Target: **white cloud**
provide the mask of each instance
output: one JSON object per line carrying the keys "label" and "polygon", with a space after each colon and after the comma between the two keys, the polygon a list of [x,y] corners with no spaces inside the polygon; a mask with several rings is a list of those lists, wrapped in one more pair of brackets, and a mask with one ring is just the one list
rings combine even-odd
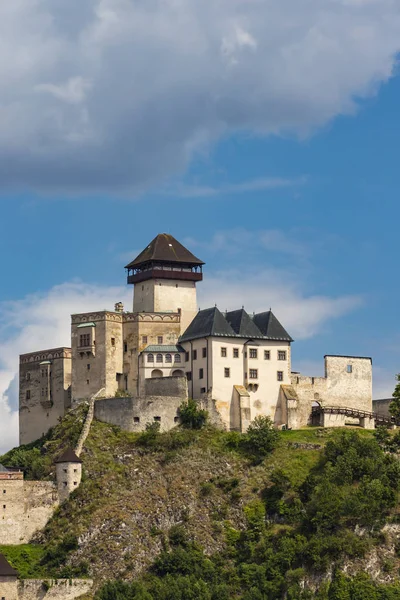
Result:
{"label": "white cloud", "polygon": [[166,190],[166,194],[187,198],[212,197],[220,195],[226,195],[239,194],[247,192],[261,191],[298,186],[303,185],[306,181],[305,177],[294,179],[290,179],[267,177],[265,178],[258,178],[238,183],[216,186],[190,185],[182,184],[177,187],[173,187]]}
{"label": "white cloud", "polygon": [[391,0],[201,0],[82,0],[73,3],[62,0],[16,0],[0,3],[0,185],[26,186],[39,189],[90,190],[119,187],[121,191],[138,190],[183,170],[196,151],[230,132],[251,132],[257,134],[308,133],[339,114],[355,112],[357,99],[371,94],[393,74],[400,43],[400,4]]}
{"label": "white cloud", "polygon": [[287,272],[278,272],[271,269],[262,269],[245,273],[236,270],[226,271],[209,276],[199,289],[199,303],[202,309],[216,304],[222,310],[239,309],[243,304],[248,313],[265,311],[272,308],[273,312],[292,336],[296,339],[304,339],[312,337],[320,331],[329,320],[340,317],[357,308],[363,303],[361,297],[354,295],[335,297],[315,295],[309,295],[297,281]]}

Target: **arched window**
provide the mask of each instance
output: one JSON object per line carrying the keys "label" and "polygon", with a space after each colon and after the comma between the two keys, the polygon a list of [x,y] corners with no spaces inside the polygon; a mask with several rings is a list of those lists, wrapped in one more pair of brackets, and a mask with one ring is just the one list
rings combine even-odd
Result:
{"label": "arched window", "polygon": [[152,354],[148,354],[147,362],[152,363],[154,363],[154,355]]}
{"label": "arched window", "polygon": [[166,354],[165,358],[166,362],[167,363],[171,363],[172,361],[172,355],[170,354]]}
{"label": "arched window", "polygon": [[175,354],[175,361],[176,363],[180,363],[181,362],[181,358],[180,354]]}
{"label": "arched window", "polygon": [[156,357],[156,362],[158,363],[162,363],[163,361],[163,359],[162,354],[157,354]]}

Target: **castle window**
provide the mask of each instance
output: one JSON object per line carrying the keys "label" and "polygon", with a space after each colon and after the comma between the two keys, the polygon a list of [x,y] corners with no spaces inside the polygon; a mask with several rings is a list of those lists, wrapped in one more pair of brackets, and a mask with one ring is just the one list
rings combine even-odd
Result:
{"label": "castle window", "polygon": [[77,482],[73,482],[74,486],[77,486]]}
{"label": "castle window", "polygon": [[87,364],[87,370],[90,370],[91,366],[90,364]]}
{"label": "castle window", "polygon": [[138,417],[134,417],[134,423],[139,423],[140,422],[140,418]]}
{"label": "castle window", "polygon": [[227,348],[225,347],[221,347],[221,357],[226,357],[227,355]]}
{"label": "castle window", "polygon": [[30,381],[31,377],[31,376],[30,372],[27,372],[26,375],[26,381]]}
{"label": "castle window", "polygon": [[32,391],[28,390],[26,392],[26,400],[30,400],[31,396],[31,392]]}
{"label": "castle window", "polygon": [[174,421],[175,423],[179,422],[179,417],[177,416],[174,417]]}
{"label": "castle window", "polygon": [[124,352],[126,353],[128,350],[128,346],[127,342],[124,342]]}
{"label": "castle window", "polygon": [[189,352],[185,352],[185,360],[187,363],[190,359],[190,354]]}
{"label": "castle window", "polygon": [[113,346],[114,348],[115,344],[115,339],[113,336],[111,339],[111,346]]}
{"label": "castle window", "polygon": [[277,380],[279,381],[283,381],[283,375],[284,375],[283,371],[277,371]]}
{"label": "castle window", "polygon": [[285,359],[286,361],[286,351],[278,351],[278,360],[284,361]]}
{"label": "castle window", "polygon": [[65,480],[63,483],[64,487],[67,487],[67,483]]}
{"label": "castle window", "polygon": [[269,350],[265,350],[264,353],[264,359],[266,360],[270,360],[270,352]]}
{"label": "castle window", "polygon": [[6,494],[6,490],[3,490],[3,494]]}
{"label": "castle window", "polygon": [[164,344],[163,343],[163,336],[158,336],[157,339],[157,343],[160,345]]}
{"label": "castle window", "polygon": [[205,389],[204,387],[200,389],[200,393],[206,393],[206,387]]}
{"label": "castle window", "polygon": [[162,353],[161,355],[160,353],[156,355],[156,362],[158,363],[162,363],[163,361]]}
{"label": "castle window", "polygon": [[89,347],[91,344],[91,335],[89,334],[81,334],[80,337],[80,347]]}
{"label": "castle window", "polygon": [[201,367],[201,369],[199,369],[199,379],[203,379],[204,377],[204,371]]}
{"label": "castle window", "polygon": [[6,505],[3,505],[3,509],[6,509]]}
{"label": "castle window", "polygon": [[161,417],[159,416],[155,416],[153,417],[154,421],[155,422],[161,422]]}
{"label": "castle window", "polygon": [[175,354],[175,363],[179,363],[181,362],[181,358],[180,354]]}
{"label": "castle window", "polygon": [[193,360],[197,360],[197,350],[193,350]]}
{"label": "castle window", "polygon": [[172,355],[170,354],[166,354],[165,359],[166,363],[171,363],[172,361]]}
{"label": "castle window", "polygon": [[204,347],[202,349],[202,357],[205,358],[207,357],[207,349],[208,348]]}
{"label": "castle window", "polygon": [[124,375],[125,390],[127,391],[128,389],[128,376],[126,375]]}
{"label": "castle window", "polygon": [[67,473],[67,469],[63,469],[64,473]]}
{"label": "castle window", "polygon": [[258,377],[258,369],[250,369],[249,372],[249,378],[252,379],[257,379]]}
{"label": "castle window", "polygon": [[229,378],[230,376],[230,368],[224,368],[224,374],[225,378]]}
{"label": "castle window", "polygon": [[191,372],[187,372],[186,375],[187,381],[192,381],[192,374]]}
{"label": "castle window", "polygon": [[352,373],[352,365],[347,365],[346,369],[347,373]]}
{"label": "castle window", "polygon": [[148,342],[148,336],[142,336],[142,342],[143,344],[147,344]]}
{"label": "castle window", "polygon": [[253,348],[251,348],[249,352],[251,353],[249,355],[250,359],[257,359],[258,355],[258,350]]}
{"label": "castle window", "polygon": [[152,363],[154,363],[154,355],[152,354],[148,354],[147,361],[147,362]]}
{"label": "castle window", "polygon": [[239,358],[239,350],[238,348],[234,348],[233,351],[233,358]]}
{"label": "castle window", "polygon": [[77,473],[77,469],[74,469],[74,473]]}

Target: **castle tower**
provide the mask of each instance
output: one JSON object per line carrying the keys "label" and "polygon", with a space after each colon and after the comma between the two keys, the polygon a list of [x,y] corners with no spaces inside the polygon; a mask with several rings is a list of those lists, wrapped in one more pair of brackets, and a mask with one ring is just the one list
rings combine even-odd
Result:
{"label": "castle tower", "polygon": [[128,271],[128,283],[134,285],[134,294],[133,313],[156,313],[181,312],[181,332],[185,331],[197,312],[196,283],[202,280],[202,267],[204,263],[189,251],[172,236],[164,233],[159,235],[130,263],[125,267]]}
{"label": "castle tower", "polygon": [[6,600],[18,600],[18,596],[17,581],[18,574],[16,570],[12,568],[4,556],[0,553],[0,598]]}
{"label": "castle tower", "polygon": [[56,475],[59,498],[61,503],[68,498],[71,493],[76,489],[77,489],[81,481],[82,473],[82,460],[77,456],[72,448],[68,448],[56,462]]}

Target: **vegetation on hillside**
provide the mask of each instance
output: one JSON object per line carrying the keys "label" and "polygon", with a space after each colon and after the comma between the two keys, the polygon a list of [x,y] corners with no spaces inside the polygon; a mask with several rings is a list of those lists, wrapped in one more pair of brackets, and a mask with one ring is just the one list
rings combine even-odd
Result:
{"label": "vegetation on hillside", "polygon": [[[244,600],[344,600],[400,600],[400,588],[396,583],[400,562],[398,499],[400,484],[400,464],[396,455],[400,447],[400,436],[379,428],[375,434],[362,430],[326,430],[315,428],[298,431],[277,432],[267,418],[256,419],[246,435],[219,431],[199,422],[196,406],[190,406],[186,426],[161,434],[156,423],[140,434],[130,434],[110,425],[94,422],[83,453],[84,477],[81,485],[57,511],[42,534],[29,546],[0,549],[23,576],[57,577],[94,576],[97,585],[96,600],[224,600],[229,598]],[[51,477],[52,461],[79,433],[84,417],[83,409],[69,414],[57,428],[37,444],[12,451],[0,459],[10,466],[25,466],[31,475],[41,472],[44,478]],[[362,574],[372,562],[374,580]]]}

